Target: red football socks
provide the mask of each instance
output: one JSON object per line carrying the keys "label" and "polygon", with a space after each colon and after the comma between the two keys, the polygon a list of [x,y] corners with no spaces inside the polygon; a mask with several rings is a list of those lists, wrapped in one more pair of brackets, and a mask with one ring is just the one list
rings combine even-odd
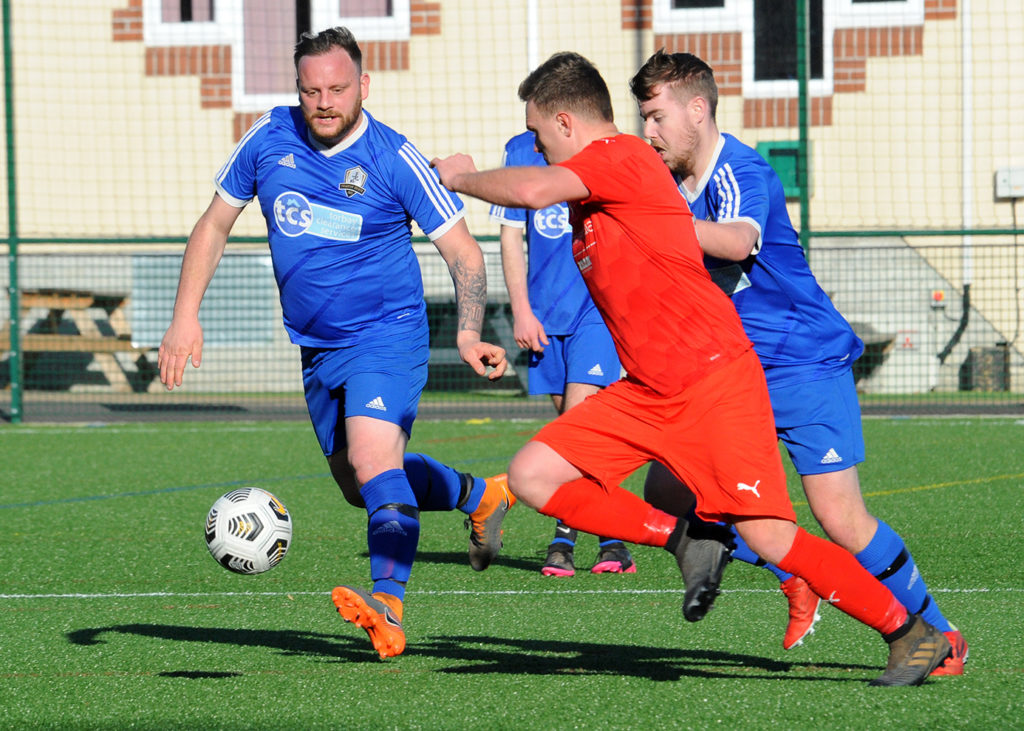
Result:
{"label": "red football socks", "polygon": [[584,532],[637,544],[663,547],[677,522],[675,517],[655,508],[634,494],[620,487],[607,491],[595,482],[586,478],[581,478],[562,485],[538,512],[557,518],[571,527]]}
{"label": "red football socks", "polygon": [[778,568],[803,578],[819,596],[839,609],[884,634],[889,634],[903,625],[907,617],[907,609],[897,601],[889,590],[863,568],[850,553],[837,545],[810,534],[798,527],[793,545],[782,561],[778,562]]}

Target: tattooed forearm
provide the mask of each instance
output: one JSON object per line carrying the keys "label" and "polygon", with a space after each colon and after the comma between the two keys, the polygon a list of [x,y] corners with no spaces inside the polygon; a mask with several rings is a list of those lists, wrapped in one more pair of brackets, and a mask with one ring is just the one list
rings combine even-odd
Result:
{"label": "tattooed forearm", "polygon": [[482,326],[487,295],[486,276],[482,263],[468,262],[461,258],[454,263],[451,272],[455,286],[458,317],[458,330],[469,330],[480,333]]}

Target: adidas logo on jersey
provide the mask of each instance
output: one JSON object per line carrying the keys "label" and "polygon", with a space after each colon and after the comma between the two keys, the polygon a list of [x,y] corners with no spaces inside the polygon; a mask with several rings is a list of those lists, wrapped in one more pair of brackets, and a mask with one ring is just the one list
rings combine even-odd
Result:
{"label": "adidas logo on jersey", "polygon": [[365,404],[364,407],[370,409],[382,411],[388,411],[381,397],[379,396],[373,399]]}
{"label": "adidas logo on jersey", "polygon": [[587,371],[588,375],[595,376],[604,376],[604,372],[599,363],[596,363],[592,368]]}
{"label": "adidas logo on jersey", "polygon": [[830,448],[826,454],[821,458],[820,464],[832,464],[841,463],[843,460],[842,459],[833,448]]}
{"label": "adidas logo on jersey", "polygon": [[296,169],[296,166],[293,153],[289,153],[289,154],[283,157],[278,160],[278,165],[288,167],[292,169]]}

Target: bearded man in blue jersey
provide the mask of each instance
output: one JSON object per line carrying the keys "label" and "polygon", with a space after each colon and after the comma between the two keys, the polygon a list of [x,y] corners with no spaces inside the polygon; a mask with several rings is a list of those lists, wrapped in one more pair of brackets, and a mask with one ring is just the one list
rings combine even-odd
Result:
{"label": "bearded man in blue jersey", "polygon": [[[814,278],[788,214],[782,183],[762,156],[731,135],[720,133],[715,120],[718,92],[711,67],[693,54],[658,52],[649,58],[629,83],[644,122],[644,134],[676,177],[680,192],[690,205],[706,265],[714,281],[730,296],[765,370],[777,431],[801,477],[809,506],[828,537],[849,551],[914,614],[919,614],[946,635],[953,649],[932,675],[961,675],[969,652],[962,634],[942,615],[899,534],[867,511],[861,492],[856,465],[865,459],[860,410],[851,366],[865,347]],[[774,570],[790,603],[790,620],[783,642],[785,650],[798,645],[813,629],[820,600],[803,581],[765,563],[739,540],[733,557]],[[651,504],[681,514],[688,506],[679,502],[676,479],[661,465],[651,464],[644,492]]]}
{"label": "bearded man in blue jersey", "polygon": [[181,385],[185,363],[200,365],[204,335],[198,319],[199,305],[224,250],[231,229],[245,205],[256,196],[266,220],[269,244],[286,328],[292,342],[300,346],[305,395],[313,427],[333,475],[348,503],[367,510],[372,590],[340,585],[332,591],[333,602],[345,620],[365,629],[382,659],[404,651],[403,600],[417,546],[420,510],[459,510],[468,515],[470,565],[483,571],[501,547],[501,522],[514,501],[502,475],[487,481],[454,470],[424,455],[405,452],[427,371],[429,335],[420,268],[411,244],[411,219],[431,239],[446,262],[454,281],[458,315],[457,345],[461,358],[481,376],[497,380],[507,367],[504,349],[480,340],[487,290],[483,257],[464,220],[463,203],[442,186],[427,160],[406,138],[373,118],[361,105],[369,90],[369,76],[361,71],[361,50],[348,29],[335,28],[301,36],[294,53],[299,105],[276,107],[255,121],[216,176],[214,198],[192,231],[185,251],[173,318],[159,349],[160,379],[168,389]]}

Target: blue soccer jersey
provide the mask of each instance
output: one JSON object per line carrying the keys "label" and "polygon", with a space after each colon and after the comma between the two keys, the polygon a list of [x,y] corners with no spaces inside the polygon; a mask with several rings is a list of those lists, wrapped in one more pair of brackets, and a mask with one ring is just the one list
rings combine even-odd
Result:
{"label": "blue soccer jersey", "polygon": [[757,152],[730,135],[722,133],[709,167],[693,192],[679,185],[696,219],[720,222],[741,221],[754,225],[760,236],[751,256],[739,263],[706,256],[704,261],[716,283],[730,295],[765,370],[768,386],[779,386],[829,377],[850,367],[863,351],[863,344],[817,282],[810,269],[787,210],[783,186],[773,169]]}
{"label": "blue soccer jersey", "polygon": [[429,162],[405,137],[377,121],[364,110],[357,130],[332,149],[311,140],[299,107],[276,107],[255,122],[215,178],[218,195],[239,208],[256,196],[266,219],[270,249],[287,331],[293,343],[308,347],[333,348],[354,345],[369,337],[378,338],[426,327],[422,275],[411,242],[411,220],[415,220],[426,236],[436,240],[463,218],[463,203],[441,185]]}
{"label": "blue soccer jersey", "polygon": [[[491,206],[490,217],[502,224],[525,229],[528,252],[527,288],[532,310],[548,335],[566,335],[574,333],[582,324],[603,323],[603,319],[592,300],[572,255],[572,234],[567,204],[559,203],[538,211]],[[546,165],[543,156],[535,150],[534,132],[525,132],[514,137],[505,146],[503,166],[527,166]]]}

